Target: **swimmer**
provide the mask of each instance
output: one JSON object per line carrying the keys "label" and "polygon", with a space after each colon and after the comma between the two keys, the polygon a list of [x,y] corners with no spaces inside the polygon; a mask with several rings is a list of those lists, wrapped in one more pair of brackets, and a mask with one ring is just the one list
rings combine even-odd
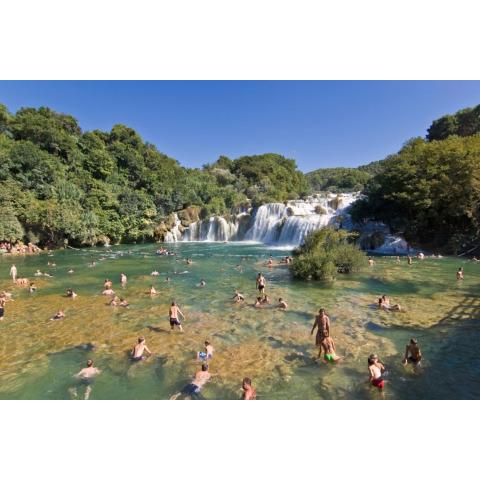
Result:
{"label": "swimmer", "polygon": [[124,307],[127,308],[129,307],[129,305],[128,301],[122,298],[120,298],[120,303],[119,301],[118,306]]}
{"label": "swimmer", "polygon": [[65,317],[65,315],[64,310],[60,310],[49,320],[57,320],[64,319]]}
{"label": "swimmer", "polygon": [[320,358],[322,349],[321,345],[324,338],[330,334],[330,320],[325,310],[326,309],[321,308],[318,315],[316,316],[311,332],[311,336],[317,327],[317,332],[316,336],[315,345],[319,347],[319,351],[318,358]]}
{"label": "swimmer", "polygon": [[121,299],[117,296],[113,296],[115,297],[109,302],[109,306],[113,306],[114,307],[119,306],[120,300]]}
{"label": "swimmer", "polygon": [[188,258],[187,257],[186,262],[188,265],[192,265],[193,263],[192,259]]}
{"label": "swimmer", "polygon": [[252,386],[252,382],[250,378],[248,377],[244,377],[242,381],[242,390],[243,388],[242,400],[256,400],[256,391]]}
{"label": "swimmer", "polygon": [[69,274],[73,274],[74,272],[74,270],[70,268],[67,273]]}
{"label": "swimmer", "polygon": [[[92,390],[91,385],[94,377],[101,373],[101,370],[95,367],[92,360],[87,360],[87,367],[83,369],[74,376],[80,380],[81,384],[86,386],[84,397],[85,400],[88,400]],[[76,387],[69,390],[73,398],[77,398],[77,391]]]}
{"label": "swimmer", "polygon": [[110,296],[111,295],[115,295],[115,294],[114,290],[110,288],[106,288],[103,292],[102,290],[102,295]]}
{"label": "swimmer", "polygon": [[400,304],[390,305],[390,301],[388,297],[385,295],[381,295],[383,296],[379,298],[379,308],[389,311],[401,311],[402,309]]}
{"label": "swimmer", "polygon": [[263,294],[266,286],[266,280],[262,273],[258,273],[256,280],[256,285],[258,290],[260,294]]}
{"label": "swimmer", "polygon": [[405,366],[409,363],[415,367],[420,366],[422,358],[422,354],[418,345],[417,339],[412,338],[409,344],[406,345],[405,353],[403,363]]}
{"label": "swimmer", "polygon": [[74,298],[73,299],[77,297],[78,295],[72,290],[74,289],[67,289],[66,292],[66,296],[70,298]]}
{"label": "swimmer", "polygon": [[262,300],[261,299],[262,304],[269,304],[270,302],[270,298],[265,294]]}
{"label": "swimmer", "polygon": [[203,279],[201,279],[200,283],[196,286],[200,287],[204,287],[206,284],[205,280]]}
{"label": "swimmer", "polygon": [[16,264],[12,264],[9,275],[12,277],[13,283],[16,283],[17,275],[17,269],[15,265]]}
{"label": "swimmer", "polygon": [[245,297],[240,293],[239,294],[238,290],[235,290],[235,294],[232,299],[236,303],[244,302],[245,301]]}
{"label": "swimmer", "polygon": [[179,392],[171,397],[170,398],[171,400],[175,400],[182,396],[192,398],[197,398],[203,386],[210,380],[212,375],[208,371],[208,364],[202,364],[201,370],[196,373],[194,378],[192,382],[187,385]]}
{"label": "swimmer", "polygon": [[167,276],[165,279],[165,282],[170,282],[171,280],[171,278]]}
{"label": "swimmer", "polygon": [[385,381],[382,377],[382,373],[386,370],[383,364],[379,362],[378,355],[373,354],[368,357],[368,367],[370,376],[368,381],[374,386],[380,390],[384,389]]}
{"label": "swimmer", "polygon": [[96,262],[94,261],[93,261],[89,263],[89,267],[95,267],[96,266]]}
{"label": "swimmer", "polygon": [[456,279],[459,280],[463,280],[464,278],[464,272],[463,267],[460,267],[457,272],[456,275]]}
{"label": "swimmer", "polygon": [[105,279],[104,284],[104,289],[111,289],[113,285],[112,281],[108,279]]}
{"label": "swimmer", "polygon": [[277,306],[277,308],[284,310],[286,310],[288,308],[288,304],[281,298],[279,298],[278,301],[279,302]]}
{"label": "swimmer", "polygon": [[417,258],[421,260],[424,260],[425,256],[423,253],[424,252],[420,252],[417,254]]}
{"label": "swimmer", "polygon": [[43,276],[47,277],[52,278],[52,275],[48,274],[50,273],[45,272],[44,274],[43,272]]}
{"label": "swimmer", "polygon": [[152,296],[157,294],[157,292],[153,285],[152,284],[149,291],[149,295],[151,295]]}
{"label": "swimmer", "polygon": [[34,282],[31,282],[29,287],[29,291],[30,293],[34,293],[37,289],[36,284],[35,286]]}
{"label": "swimmer", "polygon": [[412,265],[413,261],[412,257],[409,255],[408,254],[407,259],[408,265]]}
{"label": "swimmer", "polygon": [[480,261],[475,255],[472,259],[472,261],[477,262],[479,262]]}
{"label": "swimmer", "polygon": [[120,276],[120,281],[123,287],[127,282],[127,276],[123,273],[121,273]]}
{"label": "swimmer", "polygon": [[181,316],[182,320],[186,320],[184,315],[179,308],[176,302],[174,300],[171,304],[169,311],[169,320],[171,328],[172,331],[176,325],[177,326],[178,326],[180,331],[183,332],[183,329],[180,321],[178,317]]}
{"label": "swimmer", "polygon": [[338,362],[343,358],[336,355],[336,349],[334,341],[332,337],[330,337],[328,333],[326,333],[321,343],[320,349],[323,349],[324,355],[322,360],[324,364],[329,362],[334,363]]}
{"label": "swimmer", "polygon": [[156,270],[155,270],[149,275],[154,276],[158,276],[160,275],[158,271]]}
{"label": "swimmer", "polygon": [[44,275],[41,271],[37,269],[35,273],[34,272],[34,276],[42,276]]}
{"label": "swimmer", "polygon": [[262,308],[263,306],[263,304],[262,297],[258,297],[257,296],[256,301],[254,305],[255,308]]}
{"label": "swimmer", "polygon": [[369,266],[373,266],[375,264],[374,260],[370,257],[368,260],[368,262]]}
{"label": "swimmer", "polygon": [[399,256],[396,257],[396,262],[399,263],[401,262],[401,260]]}
{"label": "swimmer", "polygon": [[274,265],[272,256],[270,256],[269,261],[268,259],[267,266],[270,268],[274,267],[272,266]]}
{"label": "swimmer", "polygon": [[131,354],[131,358],[134,362],[143,360],[145,359],[144,352],[147,352],[150,356],[152,353],[148,348],[145,342],[145,338],[142,336],[138,338],[138,340],[137,344],[133,347]]}
{"label": "swimmer", "polygon": [[201,360],[204,361],[212,359],[214,350],[213,346],[208,342],[210,341],[205,340],[204,344],[205,346],[204,351],[198,352],[197,353],[197,360]]}

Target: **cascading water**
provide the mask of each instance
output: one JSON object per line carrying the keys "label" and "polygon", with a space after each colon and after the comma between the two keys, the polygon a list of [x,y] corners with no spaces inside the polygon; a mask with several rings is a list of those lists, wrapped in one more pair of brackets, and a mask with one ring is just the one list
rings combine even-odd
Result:
{"label": "cascading water", "polygon": [[248,214],[242,213],[236,216],[230,221],[216,216],[209,219],[192,223],[184,233],[181,241],[248,241],[287,246],[295,246],[302,243],[306,235],[313,231],[329,224],[339,224],[348,220],[347,208],[360,197],[358,193],[336,194],[319,194],[309,197],[305,200],[291,201],[284,203],[271,203],[260,206],[254,213],[252,217]]}
{"label": "cascading water", "polygon": [[174,222],[174,227],[168,232],[167,233],[165,237],[165,242],[170,243],[176,242],[181,240],[182,236],[182,234],[179,228],[181,224],[181,222],[178,217],[176,213],[175,215]]}

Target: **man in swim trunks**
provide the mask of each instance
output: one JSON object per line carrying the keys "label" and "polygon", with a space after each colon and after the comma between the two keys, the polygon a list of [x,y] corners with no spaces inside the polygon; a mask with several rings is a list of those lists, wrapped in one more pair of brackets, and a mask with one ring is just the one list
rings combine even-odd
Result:
{"label": "man in swim trunks", "polygon": [[324,338],[326,334],[330,335],[330,319],[326,313],[325,309],[321,308],[318,315],[315,317],[315,321],[311,331],[311,336],[317,327],[317,332],[316,336],[315,345],[319,347],[319,351],[318,358],[320,358],[322,349],[321,345]]}
{"label": "man in swim trunks", "polygon": [[252,386],[252,382],[250,378],[248,377],[244,377],[242,383],[242,387],[243,391],[242,398],[244,400],[256,400],[256,391]]}
{"label": "man in swim trunks", "polygon": [[262,273],[258,273],[256,281],[256,285],[260,294],[263,294],[266,286],[266,280]]}
{"label": "man in swim trunks", "polygon": [[204,351],[200,352],[197,353],[197,360],[203,360],[203,361],[212,359],[213,357],[213,350],[214,352],[213,346],[209,343],[206,339],[204,343],[205,347]]}
{"label": "man in swim trunks", "polygon": [[172,331],[176,325],[177,326],[178,326],[180,331],[183,332],[183,329],[180,321],[178,317],[181,316],[182,320],[186,320],[184,315],[179,308],[175,301],[173,301],[169,310],[169,318],[171,329]]}
{"label": "man in swim trunks", "polygon": [[[83,369],[74,376],[80,380],[81,384],[86,386],[84,397],[85,400],[88,400],[91,393],[91,384],[94,377],[101,373],[101,370],[95,367],[92,360],[87,360],[87,367]],[[75,399],[77,396],[77,391],[75,387],[69,391]]]}
{"label": "man in swim trunks", "polygon": [[422,354],[418,345],[417,339],[412,338],[409,344],[406,345],[406,348],[403,363],[405,366],[408,363],[412,364],[415,367],[420,365],[422,358]]}
{"label": "man in swim trunks", "polygon": [[332,337],[330,337],[328,332],[324,331],[324,337],[321,343],[320,349],[324,351],[324,356],[322,361],[325,363],[335,363],[341,360],[342,357],[336,355],[335,348],[335,344]]}
{"label": "man in swim trunks", "polygon": [[383,364],[379,362],[378,356],[375,354],[373,354],[368,357],[368,366],[370,375],[369,380],[371,384],[381,390],[384,388],[385,382],[382,377],[382,373],[386,370]]}
{"label": "man in swim trunks", "polygon": [[197,398],[203,386],[211,379],[211,375],[208,371],[208,364],[202,364],[202,367],[200,371],[196,372],[194,380],[186,386],[179,392],[171,397],[170,400],[176,400],[178,397],[183,396],[193,398]]}
{"label": "man in swim trunks", "polygon": [[132,355],[132,361],[136,362],[139,361],[144,360],[144,354],[143,356],[144,351],[151,355],[152,353],[147,347],[145,342],[145,338],[142,336],[138,338],[138,342],[133,348],[131,353]]}

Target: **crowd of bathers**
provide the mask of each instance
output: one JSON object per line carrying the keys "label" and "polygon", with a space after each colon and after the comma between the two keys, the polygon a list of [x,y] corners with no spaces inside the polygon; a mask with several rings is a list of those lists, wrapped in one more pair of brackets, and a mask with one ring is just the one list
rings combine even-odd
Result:
{"label": "crowd of bathers", "polygon": [[[323,307],[316,316],[311,332],[311,336],[317,330],[315,341],[315,345],[319,348],[318,357],[322,362],[336,364],[344,358],[336,354],[336,346],[330,331],[330,319]],[[196,353],[196,359],[202,362],[201,369],[195,373],[194,379],[186,387],[170,398],[175,399],[180,397],[197,398],[202,388],[210,379],[209,364],[213,358],[214,349],[209,341],[205,340],[204,349]],[[385,367],[376,354],[371,354],[367,359],[369,375],[369,383],[381,390],[385,387]],[[403,363],[417,367],[421,365],[422,355],[417,340],[413,337],[406,346]],[[87,366],[76,375],[86,387],[84,398],[89,398],[91,391],[91,380],[100,373],[99,369],[93,366],[93,361],[88,359]],[[270,303],[270,299],[266,292],[267,281],[263,273],[258,273],[256,280],[256,288],[258,292],[253,307],[260,308]],[[129,307],[128,301],[116,295],[113,289],[113,282],[108,278],[104,281],[102,294],[111,297],[108,305],[116,307]],[[176,302],[172,301],[169,310],[169,321],[171,330],[176,328],[183,333],[182,321],[186,318]],[[131,361],[135,363],[145,359],[147,354],[152,354],[145,342],[143,335],[133,347],[130,354]],[[19,286],[28,286],[31,293],[35,292],[37,288],[34,282],[29,282],[28,278],[18,278],[16,265],[11,265],[10,274],[14,283]],[[256,392],[249,377],[245,377],[242,382],[243,399],[256,399]],[[402,311],[402,307],[398,304],[391,304],[389,298],[383,294],[378,300],[378,306],[381,310],[390,311]],[[0,295],[0,320],[4,319],[6,302],[13,301],[11,292],[2,291]],[[245,303],[245,296],[236,289],[232,300],[236,303]],[[65,318],[65,311],[61,309],[52,316],[50,320],[61,320]],[[277,307],[282,310],[288,310],[288,303],[280,296]],[[122,272],[120,276],[120,282],[122,286],[126,285],[128,280],[126,274]],[[70,287],[66,292],[66,296],[73,299],[78,296]],[[463,280],[464,272],[461,266],[456,275],[458,280]],[[37,269],[35,276],[52,276]],[[152,284],[148,293],[150,295],[156,295],[157,291]],[[161,249],[156,252],[163,255],[172,254],[166,249]],[[279,262],[287,265],[291,261],[291,257],[286,257]],[[275,266],[271,255],[266,266],[271,267]],[[202,279],[198,287],[204,287],[207,283]],[[188,258],[184,261],[189,265],[193,264],[192,259]],[[373,266],[375,262],[370,257],[368,265]],[[160,273],[155,270],[150,274],[157,277]],[[408,255],[407,260],[410,266],[413,259]],[[76,387],[71,396],[77,396]],[[55,263],[48,262],[48,266],[56,266]],[[416,255],[419,259],[424,260],[424,256]],[[74,269],[69,269],[68,274],[74,273]],[[91,262],[88,266],[95,266],[95,262]],[[398,263],[401,257],[396,257]],[[168,276],[165,281],[171,281]],[[474,257],[473,262],[479,261]]]}

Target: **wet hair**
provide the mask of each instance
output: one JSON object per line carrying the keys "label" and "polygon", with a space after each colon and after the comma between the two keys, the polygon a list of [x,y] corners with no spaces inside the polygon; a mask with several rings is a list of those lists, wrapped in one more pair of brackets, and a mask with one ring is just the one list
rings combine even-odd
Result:
{"label": "wet hair", "polygon": [[281,302],[282,300],[282,298],[279,298],[278,301]]}
{"label": "wet hair", "polygon": [[257,301],[260,301],[258,302],[262,301],[262,297],[257,297]]}
{"label": "wet hair", "polygon": [[378,302],[380,304],[382,304],[383,300],[383,298],[381,297],[379,297]]}
{"label": "wet hair", "polygon": [[89,367],[93,366],[93,360],[89,359],[87,362],[87,367]]}
{"label": "wet hair", "polygon": [[320,314],[326,314],[326,312],[324,308],[320,308],[319,311]]}
{"label": "wet hair", "polygon": [[174,301],[172,301],[171,306],[175,306],[176,304],[176,302]]}
{"label": "wet hair", "polygon": [[144,341],[145,341],[145,337],[142,336],[138,338],[138,343],[140,343]]}
{"label": "wet hair", "polygon": [[252,381],[251,380],[249,377],[244,377],[242,383],[247,385],[251,386]]}
{"label": "wet hair", "polygon": [[208,371],[208,365],[207,363],[203,363],[202,366],[202,370],[203,372]]}
{"label": "wet hair", "polygon": [[204,344],[206,345],[210,345],[210,342],[206,340],[205,340]]}
{"label": "wet hair", "polygon": [[410,341],[410,343],[416,345],[418,342],[416,338],[411,338]]}
{"label": "wet hair", "polygon": [[368,358],[368,364],[369,366],[374,364],[377,359],[378,359],[376,354],[371,354]]}

